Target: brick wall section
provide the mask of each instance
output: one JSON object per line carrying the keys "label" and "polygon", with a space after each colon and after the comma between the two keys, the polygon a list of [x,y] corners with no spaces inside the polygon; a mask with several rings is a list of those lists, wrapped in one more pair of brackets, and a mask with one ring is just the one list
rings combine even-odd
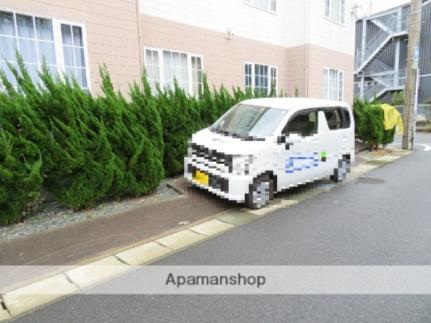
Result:
{"label": "brick wall section", "polygon": [[36,15],[84,24],[86,28],[91,84],[92,91],[97,93],[100,85],[99,66],[105,62],[110,72],[115,86],[127,94],[128,83],[139,77],[141,66],[138,38],[138,24],[136,0],[115,0],[109,1],[101,0],[0,0],[0,10],[13,10],[19,13]]}
{"label": "brick wall section", "polygon": [[345,74],[345,101],[351,104],[353,100],[353,56],[314,45],[308,45],[286,48],[235,36],[228,41],[222,33],[171,21],[156,17],[141,15],[141,43],[143,47],[151,47],[189,52],[203,55],[204,69],[208,76],[209,81],[217,85],[223,84],[228,87],[235,86],[244,86],[244,61],[278,66],[279,88],[292,97],[295,93],[297,88],[299,96],[307,96],[317,98],[322,98],[323,79],[323,67],[342,69]]}
{"label": "brick wall section", "polygon": [[192,26],[150,16],[141,15],[141,46],[176,50],[194,53],[203,55],[203,61],[204,69],[208,76],[209,81],[217,86],[223,84],[228,87],[237,86],[244,87],[244,61],[272,65],[278,66],[279,89],[288,90],[288,52],[286,48],[235,36],[230,40],[226,39],[225,34],[218,32]]}
{"label": "brick wall section", "polygon": [[344,71],[344,101],[349,104],[353,104],[353,86],[354,64],[354,56],[342,53],[325,48],[313,45],[307,45],[309,54],[308,65],[309,76],[308,85],[308,96],[318,98],[322,98],[323,82],[323,68],[326,67],[340,69]]}
{"label": "brick wall section", "polygon": [[306,81],[307,83],[306,74],[307,69],[306,66],[306,46],[299,46],[295,47],[287,48],[287,60],[288,64],[287,68],[288,82],[288,94],[294,96],[297,89],[298,96],[302,97],[307,95],[307,90]]}
{"label": "brick wall section", "polygon": [[[137,0],[115,0],[111,1],[97,0],[0,0],[0,9],[15,11],[19,13],[44,16],[82,24],[86,27],[90,74],[92,91],[97,93],[100,85],[99,66],[104,63],[108,66],[115,86],[127,94],[128,84],[139,77],[143,61],[141,46],[163,48],[190,52],[203,55],[204,69],[207,73],[210,81],[217,85],[223,84],[228,87],[235,86],[244,86],[244,61],[278,66],[279,89],[292,96],[297,88],[300,96],[322,98],[323,78],[323,67],[341,68],[345,73],[345,101],[353,103],[353,56],[314,45],[306,45],[288,48],[236,36],[227,41],[224,33],[209,30],[141,14],[138,28]],[[141,36],[138,32],[139,27]]]}

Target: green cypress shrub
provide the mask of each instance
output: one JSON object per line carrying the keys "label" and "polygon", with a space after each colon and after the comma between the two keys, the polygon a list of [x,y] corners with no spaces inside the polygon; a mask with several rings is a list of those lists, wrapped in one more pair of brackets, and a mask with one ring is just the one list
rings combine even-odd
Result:
{"label": "green cypress shrub", "polygon": [[[30,205],[38,200],[42,183],[41,168],[42,164],[40,151],[34,143],[26,139],[23,133],[23,125],[21,121],[24,116],[25,102],[11,97],[4,93],[0,93],[0,225],[7,225],[15,223],[22,220],[25,211]],[[7,88],[6,93],[15,91],[14,90],[2,72],[0,78],[4,86]]]}
{"label": "green cypress shrub", "polygon": [[[131,88],[132,103],[128,103],[121,93],[115,91],[107,69],[102,66],[101,71],[103,97],[98,98],[97,114],[104,121],[108,131],[108,139],[112,146],[112,150],[118,158],[117,164],[125,176],[118,177],[112,188],[111,195],[115,196],[140,195],[148,193],[157,188],[163,176],[163,166],[161,158],[162,141],[160,137],[161,131],[157,118],[152,100],[145,98],[145,93],[141,93],[137,86]],[[156,136],[150,140],[150,133]]]}
{"label": "green cypress shrub", "polygon": [[375,148],[377,149],[379,145],[383,143],[384,135],[384,114],[382,108],[377,104],[371,103],[367,101],[362,101],[359,99],[355,99],[354,105],[355,129],[357,137],[370,146],[370,149]]}
{"label": "green cypress shrub", "polygon": [[100,122],[91,114],[95,101],[89,93],[81,89],[74,80],[61,81],[52,77],[45,66],[41,76],[41,85],[34,84],[29,76],[21,59],[19,58],[19,70],[13,71],[18,83],[18,91],[16,95],[22,97],[31,108],[30,116],[24,119],[24,131],[26,138],[30,139],[40,148],[43,161],[44,187],[56,197],[64,205],[77,209],[84,208],[92,205],[105,196],[112,185],[113,169],[113,156],[110,152],[109,142],[103,139],[103,133]]}
{"label": "green cypress shrub", "polygon": [[144,72],[141,82],[141,86],[134,82],[130,87],[130,91],[131,103],[137,114],[140,123],[147,131],[149,138],[160,154],[160,158],[162,158],[164,151],[163,133],[161,117],[157,105],[157,101],[153,94],[145,74]]}
{"label": "green cypress shrub", "polygon": [[163,160],[166,176],[174,176],[183,172],[183,161],[187,151],[187,142],[193,133],[198,130],[204,128],[204,122],[202,121],[197,97],[190,97],[175,81],[173,89],[158,89],[157,101],[157,105],[160,113],[163,126],[164,153]]}
{"label": "green cypress shrub", "polygon": [[15,223],[22,219],[23,212],[30,203],[34,202],[38,199],[42,182],[40,153],[37,146],[19,136],[15,136],[5,130],[1,130],[0,139],[0,225],[7,225]]}
{"label": "green cypress shrub", "polygon": [[394,140],[396,129],[396,127],[392,128],[394,129],[388,130],[384,130],[383,133],[382,142],[380,143],[385,146],[393,142]]}

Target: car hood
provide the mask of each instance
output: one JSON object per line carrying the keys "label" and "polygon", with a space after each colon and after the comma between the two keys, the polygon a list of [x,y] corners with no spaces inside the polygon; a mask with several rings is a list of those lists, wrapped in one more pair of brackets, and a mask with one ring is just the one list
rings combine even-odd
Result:
{"label": "car hood", "polygon": [[265,141],[259,141],[245,140],[238,138],[217,133],[211,131],[207,128],[196,133],[192,136],[192,143],[202,146],[215,151],[230,155],[253,155],[258,151],[268,146],[268,143]]}

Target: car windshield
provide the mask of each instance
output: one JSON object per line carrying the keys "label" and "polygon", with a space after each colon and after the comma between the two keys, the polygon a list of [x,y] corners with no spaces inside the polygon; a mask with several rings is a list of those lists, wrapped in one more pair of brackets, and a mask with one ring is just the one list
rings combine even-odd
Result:
{"label": "car windshield", "polygon": [[210,129],[212,131],[249,140],[257,139],[263,139],[273,134],[275,130],[287,112],[287,110],[265,107],[243,104],[238,104],[232,108],[215,123]]}

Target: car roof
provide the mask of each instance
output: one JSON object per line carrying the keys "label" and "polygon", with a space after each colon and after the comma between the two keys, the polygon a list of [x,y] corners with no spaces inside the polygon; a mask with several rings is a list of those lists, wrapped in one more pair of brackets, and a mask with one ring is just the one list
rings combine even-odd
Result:
{"label": "car roof", "polygon": [[296,98],[265,98],[251,99],[243,101],[241,103],[250,105],[268,107],[289,110],[289,111],[320,107],[349,107],[345,102],[319,99],[305,98]]}

